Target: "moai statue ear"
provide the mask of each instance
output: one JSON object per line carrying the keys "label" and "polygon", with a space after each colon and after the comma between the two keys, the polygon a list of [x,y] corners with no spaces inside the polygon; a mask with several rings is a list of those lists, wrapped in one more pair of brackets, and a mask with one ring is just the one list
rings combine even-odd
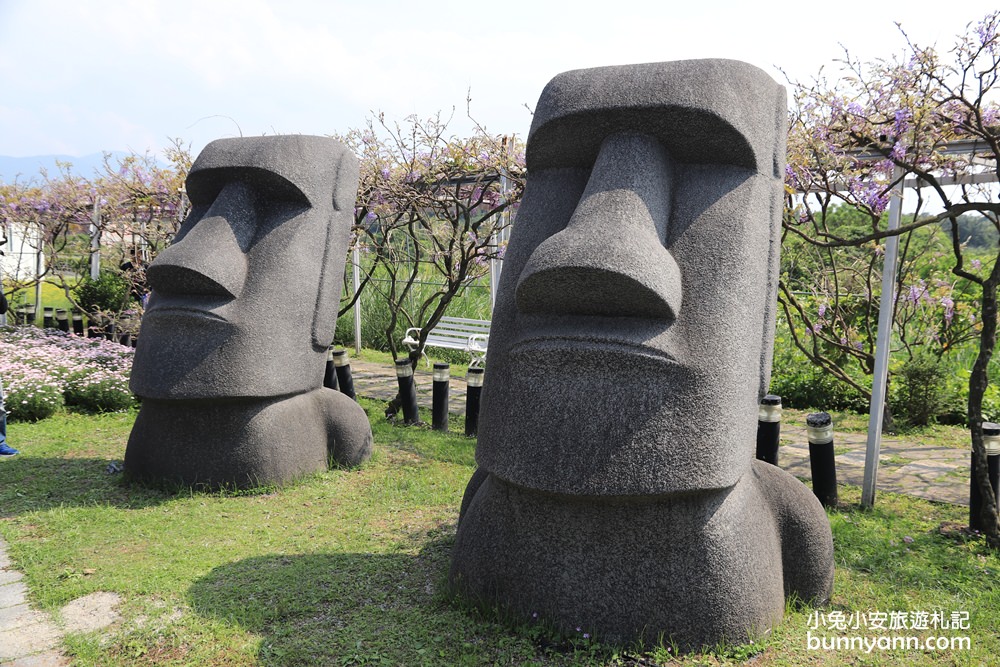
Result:
{"label": "moai statue ear", "polygon": [[312,339],[313,345],[324,350],[332,344],[335,333],[341,290],[343,270],[351,236],[351,230],[360,172],[359,161],[346,147],[340,154],[338,162],[334,170],[335,174],[333,197],[333,211],[326,235],[326,243],[312,328]]}
{"label": "moai statue ear", "polygon": [[[773,356],[780,263],[781,232],[784,197],[772,197],[770,227],[770,244],[768,258],[768,297],[765,303],[766,310],[762,338],[758,400],[768,394]],[[775,93],[775,113],[773,165],[774,187],[784,192],[784,176],[788,122],[786,92],[783,86],[777,86]]]}

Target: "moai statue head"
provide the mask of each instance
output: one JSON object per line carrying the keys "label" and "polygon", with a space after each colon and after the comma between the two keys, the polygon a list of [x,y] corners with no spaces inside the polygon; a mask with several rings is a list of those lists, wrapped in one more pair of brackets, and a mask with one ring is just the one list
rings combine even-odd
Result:
{"label": "moai statue head", "polygon": [[131,389],[144,400],[126,448],[125,469],[134,478],[213,486],[279,484],[326,467],[331,459],[341,465],[359,464],[371,453],[372,435],[364,410],[342,394],[322,387],[326,351],[333,339],[359,172],[357,160],[343,144],[328,138],[296,135],[215,140],[195,160],[186,183],[192,210],[173,241],[146,270],[152,292],[143,319],[132,372]]}
{"label": "moai statue head", "polygon": [[350,150],[332,138],[292,135],[217,140],[209,144],[194,162],[185,185],[193,208],[170,246],[149,266],[147,275],[152,292],[144,317],[131,380],[133,392],[144,398],[167,399],[237,398],[289,395],[321,387],[325,353],[333,339],[358,177],[358,162]]}
{"label": "moai statue head", "polygon": [[753,455],[757,402],[768,386],[773,337],[786,122],[784,89],[757,68],[734,60],[687,61],[578,70],[557,75],[544,89],[534,115],[527,146],[528,181],[505,260],[494,316],[477,449],[478,463],[500,478],[529,488],[586,495],[643,495],[729,487],[747,471]]}
{"label": "moai statue head", "polygon": [[768,387],[774,328],[786,124],[784,89],[756,67],[731,60],[697,60],[579,70],[558,75],[543,89],[527,143],[528,181],[509,244],[494,313],[476,454],[478,465],[463,499],[449,579],[454,591],[483,603],[501,605],[512,618],[536,616],[566,633],[584,627],[602,640],[624,644],[660,636],[686,649],[727,641],[744,642],[780,621],[788,598],[828,600],[833,580],[833,545],[823,506],[799,480],[755,458],[758,400]]}

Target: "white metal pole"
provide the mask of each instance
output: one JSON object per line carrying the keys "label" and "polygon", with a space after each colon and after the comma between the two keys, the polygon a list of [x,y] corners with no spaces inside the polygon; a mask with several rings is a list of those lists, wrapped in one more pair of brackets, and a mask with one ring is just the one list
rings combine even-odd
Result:
{"label": "white metal pole", "polygon": [[[886,239],[882,279],[882,290],[880,302],[873,378],[862,494],[862,506],[869,507],[874,505],[879,460],[891,338],[899,238],[895,234]],[[894,168],[893,179],[897,184],[893,189],[889,207],[888,230],[899,229],[904,189],[901,170],[898,166]]]}
{"label": "white metal pole", "polygon": [[41,224],[38,228],[37,239],[36,268],[35,301],[36,316],[41,315],[43,311],[42,296],[42,279],[45,268],[44,259],[44,238]]}
{"label": "white metal pole", "polygon": [[90,254],[90,276],[92,280],[98,280],[100,272],[100,231],[99,233],[100,220],[99,199],[95,197],[92,220],[90,231],[91,235]]}
{"label": "white metal pole", "polygon": [[[357,298],[354,303],[354,329],[355,351],[356,355],[360,355],[361,351],[361,309],[360,298]],[[360,288],[360,254],[358,245],[356,242],[353,252],[353,280],[354,294],[357,295]]]}

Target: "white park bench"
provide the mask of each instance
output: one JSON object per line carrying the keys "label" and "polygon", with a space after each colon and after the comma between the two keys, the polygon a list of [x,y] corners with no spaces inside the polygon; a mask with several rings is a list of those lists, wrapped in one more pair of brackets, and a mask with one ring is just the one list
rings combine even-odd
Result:
{"label": "white park bench", "polygon": [[[442,317],[438,324],[429,332],[424,347],[432,347],[461,350],[471,355],[469,367],[481,367],[485,360],[488,344],[491,322],[487,320],[481,320],[451,317]],[[402,342],[411,352],[417,349],[421,328],[408,328]]]}

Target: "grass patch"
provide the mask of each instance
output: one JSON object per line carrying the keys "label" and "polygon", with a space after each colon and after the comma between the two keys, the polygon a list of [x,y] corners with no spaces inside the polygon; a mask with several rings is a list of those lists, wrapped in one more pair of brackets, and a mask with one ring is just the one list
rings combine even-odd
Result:
{"label": "grass patch", "polygon": [[[828,511],[835,538],[837,571],[833,603],[824,613],[917,612],[969,612],[970,630],[884,632],[919,637],[969,635],[971,650],[919,651],[808,650],[807,641],[812,609],[789,606],[784,623],[751,645],[722,646],[678,659],[672,646],[660,644],[626,651],[581,636],[562,637],[526,618],[521,623],[465,608],[443,592],[461,496],[474,466],[474,441],[460,435],[386,424],[381,402],[361,400],[374,425],[377,453],[361,469],[324,471],[282,489],[253,494],[180,492],[173,494],[130,485],[105,469],[122,457],[135,412],[92,416],[62,413],[40,422],[11,424],[9,438],[23,454],[0,463],[0,529],[16,566],[25,572],[32,602],[50,612],[91,591],[112,591],[123,596],[122,622],[102,632],[67,636],[66,647],[78,665],[724,665],[888,665],[989,664],[1000,651],[1000,560],[982,541],[947,527],[965,522],[966,508],[881,492],[874,510],[860,510],[858,489],[841,487],[842,507]],[[824,634],[880,636],[876,630]]]}

